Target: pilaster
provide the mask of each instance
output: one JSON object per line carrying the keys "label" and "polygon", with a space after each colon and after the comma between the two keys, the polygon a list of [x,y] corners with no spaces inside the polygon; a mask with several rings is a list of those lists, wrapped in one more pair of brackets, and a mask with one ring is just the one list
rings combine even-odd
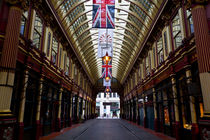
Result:
{"label": "pilaster", "polygon": [[174,106],[175,118],[175,122],[174,126],[175,125],[174,127],[175,131],[174,129],[175,133],[175,136],[177,140],[180,140],[180,124],[179,113],[178,102],[177,93],[176,82],[175,75],[172,75],[171,78],[172,85],[172,89],[174,100]]}

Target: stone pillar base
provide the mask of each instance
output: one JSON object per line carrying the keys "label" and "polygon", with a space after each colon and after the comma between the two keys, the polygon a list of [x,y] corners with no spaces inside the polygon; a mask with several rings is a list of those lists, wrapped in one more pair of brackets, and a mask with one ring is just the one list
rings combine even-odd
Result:
{"label": "stone pillar base", "polygon": [[61,119],[59,118],[57,118],[56,125],[55,131],[56,129],[56,131],[60,131],[61,129]]}
{"label": "stone pillar base", "polygon": [[148,127],[147,126],[146,117],[144,117],[144,128]]}
{"label": "stone pillar base", "polygon": [[174,125],[174,135],[176,139],[176,140],[180,140],[180,129],[181,127],[180,122],[175,122]]}
{"label": "stone pillar base", "polygon": [[14,118],[0,118],[0,125],[1,123],[0,128],[0,138],[4,139],[8,139],[8,138],[13,140],[13,138],[14,140],[16,136],[15,135],[15,127],[16,119]]}
{"label": "stone pillar base", "polygon": [[39,138],[41,135],[41,130],[42,132],[40,121],[38,119],[36,122],[36,140],[39,140]]}
{"label": "stone pillar base", "polygon": [[201,120],[199,120],[199,124],[200,136],[201,140],[209,140],[210,138],[210,118],[204,118]]}
{"label": "stone pillar base", "polygon": [[192,134],[192,140],[198,140],[199,138],[199,128],[197,122],[196,124],[192,124],[191,132]]}
{"label": "stone pillar base", "polygon": [[159,127],[157,126],[159,126],[158,119],[156,117],[154,120],[154,129],[157,133],[159,131]]}
{"label": "stone pillar base", "polygon": [[73,126],[72,125],[72,120],[70,116],[69,123],[69,127]]}

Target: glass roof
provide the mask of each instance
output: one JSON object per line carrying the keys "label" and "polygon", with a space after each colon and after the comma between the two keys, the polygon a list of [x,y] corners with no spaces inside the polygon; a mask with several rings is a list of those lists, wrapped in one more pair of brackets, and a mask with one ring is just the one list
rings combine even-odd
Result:
{"label": "glass roof", "polygon": [[[115,0],[115,24],[114,35],[113,48],[112,75],[122,84],[125,79],[131,65],[134,61],[148,32],[161,4],[162,4],[163,0]],[[101,58],[97,58],[98,36],[98,29],[92,28],[92,0],[51,0],[56,11],[72,42],[73,46],[85,67],[86,71],[87,71],[90,78],[95,82],[100,78],[101,74]]]}

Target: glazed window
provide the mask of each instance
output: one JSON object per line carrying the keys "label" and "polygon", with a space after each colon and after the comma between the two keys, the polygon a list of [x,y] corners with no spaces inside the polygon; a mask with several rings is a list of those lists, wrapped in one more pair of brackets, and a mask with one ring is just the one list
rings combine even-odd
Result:
{"label": "glazed window", "polygon": [[52,61],[55,65],[57,60],[58,46],[58,42],[55,37],[53,37],[52,46],[52,53],[51,58],[52,56]]}
{"label": "glazed window", "polygon": [[182,38],[181,27],[181,23],[179,13],[177,13],[177,14],[174,18],[172,22],[172,28],[174,43],[174,49],[178,48],[181,44],[182,42]]}
{"label": "glazed window", "polygon": [[190,34],[194,33],[194,29],[193,22],[192,18],[191,9],[187,10],[186,11],[187,17],[187,21],[188,25],[189,33]]}
{"label": "glazed window", "polygon": [[51,33],[49,31],[48,35],[47,48],[47,56],[49,57],[50,50],[51,42]]}
{"label": "glazed window", "polygon": [[39,49],[41,44],[41,40],[43,29],[43,25],[41,20],[39,16],[36,14],[35,19],[34,25],[33,40],[33,45],[37,48]]}
{"label": "glazed window", "polygon": [[61,64],[62,54],[62,48],[60,46],[59,57],[59,65],[61,68]]}
{"label": "glazed window", "polygon": [[21,23],[20,34],[23,35],[24,35],[26,27],[26,25],[28,17],[28,11],[27,11],[23,13],[21,19]]}
{"label": "glazed window", "polygon": [[154,67],[156,67],[156,49],[157,48],[153,47],[153,55]]}
{"label": "glazed window", "polygon": [[70,69],[69,64],[69,57],[67,57],[66,60],[66,65],[65,63],[66,69],[66,73],[68,76],[69,71],[69,67]]}
{"label": "glazed window", "polygon": [[165,54],[167,57],[168,53],[168,46],[167,41],[168,43],[167,38],[167,32],[164,32],[164,42]]}
{"label": "glazed window", "polygon": [[116,98],[116,93],[113,93],[113,98]]}
{"label": "glazed window", "polygon": [[141,74],[141,65],[139,68],[139,81],[142,79]]}
{"label": "glazed window", "polygon": [[146,75],[148,75],[150,74],[150,63],[151,65],[150,60],[150,54],[148,54],[148,57],[147,55],[145,64],[146,68],[145,66]]}
{"label": "glazed window", "polygon": [[158,40],[157,45],[157,53],[158,61],[158,65],[162,62],[164,61],[163,48],[163,44],[162,37]]}

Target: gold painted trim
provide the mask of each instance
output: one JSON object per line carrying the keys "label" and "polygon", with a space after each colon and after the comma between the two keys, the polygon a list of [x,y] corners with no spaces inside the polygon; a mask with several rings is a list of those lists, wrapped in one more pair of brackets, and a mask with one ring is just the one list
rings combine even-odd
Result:
{"label": "gold painted trim", "polygon": [[7,110],[0,110],[1,114],[2,112],[6,113],[4,112],[8,113],[11,113],[11,110],[9,109],[5,109]]}
{"label": "gold painted trim", "polygon": [[195,10],[200,8],[203,9],[205,8],[204,5],[197,5],[193,7],[192,10]]}

